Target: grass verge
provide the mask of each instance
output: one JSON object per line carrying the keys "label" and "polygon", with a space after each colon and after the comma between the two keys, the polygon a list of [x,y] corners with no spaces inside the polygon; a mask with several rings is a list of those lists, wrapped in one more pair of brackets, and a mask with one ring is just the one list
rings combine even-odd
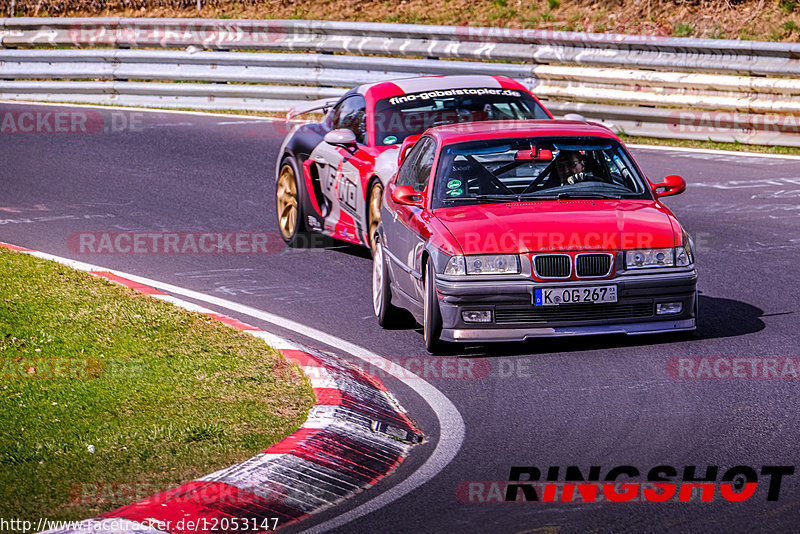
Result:
{"label": "grass verge", "polygon": [[314,401],[312,388],[299,369],[261,341],[204,315],[192,313],[60,264],[0,249],[0,504],[0,517],[27,519],[85,519],[251,457],[298,428]]}

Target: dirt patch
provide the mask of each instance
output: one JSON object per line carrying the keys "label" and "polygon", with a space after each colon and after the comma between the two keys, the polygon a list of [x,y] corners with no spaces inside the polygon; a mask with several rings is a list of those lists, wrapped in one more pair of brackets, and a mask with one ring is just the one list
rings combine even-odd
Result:
{"label": "dirt patch", "polygon": [[0,0],[0,13],[5,16],[103,16],[140,17],[176,17],[333,20],[373,22],[485,26],[689,37],[763,40],[768,41],[798,41],[800,37],[800,0],[609,0],[602,2],[591,0],[440,0],[434,3],[424,0],[251,0]]}

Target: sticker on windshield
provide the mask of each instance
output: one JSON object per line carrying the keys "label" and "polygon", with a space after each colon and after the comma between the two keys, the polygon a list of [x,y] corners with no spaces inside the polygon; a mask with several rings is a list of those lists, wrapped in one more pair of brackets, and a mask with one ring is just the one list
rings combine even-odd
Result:
{"label": "sticker on windshield", "polygon": [[383,145],[392,144],[396,144],[397,142],[397,138],[396,136],[388,135],[390,136],[386,136],[383,140]]}
{"label": "sticker on windshield", "polygon": [[447,184],[447,188],[450,189],[455,189],[461,187],[462,183],[460,180],[459,180],[453,179],[455,180],[450,180]]}
{"label": "sticker on windshield", "polygon": [[505,88],[457,88],[459,89],[436,90],[414,93],[408,93],[404,95],[390,98],[389,104],[394,105],[422,100],[429,100],[437,98],[446,98],[464,96],[508,96],[516,98],[520,98],[523,94],[519,91]]}
{"label": "sticker on windshield", "polygon": [[463,189],[457,188],[459,189],[451,189],[446,192],[446,195],[453,197],[459,196],[463,193]]}

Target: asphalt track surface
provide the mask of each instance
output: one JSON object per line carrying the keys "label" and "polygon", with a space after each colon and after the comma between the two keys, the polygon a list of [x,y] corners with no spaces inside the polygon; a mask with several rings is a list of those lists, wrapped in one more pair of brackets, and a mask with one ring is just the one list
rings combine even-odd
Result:
{"label": "asphalt track surface", "polygon": [[[613,466],[632,465],[644,473],[657,465],[683,466],[720,466],[719,478],[731,466],[797,465],[800,454],[797,407],[800,379],[677,379],[667,370],[679,358],[799,358],[798,284],[800,264],[800,160],[642,149],[632,150],[646,173],[654,179],[678,173],[690,183],[687,192],[666,201],[697,242],[701,317],[696,338],[672,336],[575,338],[514,344],[465,346],[448,357],[468,362],[474,372],[442,378],[442,362],[427,355],[419,328],[411,321],[404,329],[381,330],[371,312],[371,260],[366,251],[331,241],[311,249],[286,249],[279,244],[274,209],[274,169],[277,150],[285,132],[279,124],[242,117],[214,117],[186,114],[96,110],[101,122],[95,133],[70,132],[10,133],[6,127],[0,135],[0,240],[14,244],[147,277],[246,305],[310,326],[408,366],[450,399],[463,417],[467,432],[458,454],[434,479],[386,506],[341,526],[335,532],[665,532],[794,532],[800,513],[800,471],[784,478],[778,501],[768,501],[766,479],[760,476],[756,493],[743,503],[725,502],[716,491],[714,502],[618,503],[498,502],[512,466],[562,467],[600,466],[603,477]],[[82,232],[267,232],[273,234],[269,254],[83,254],[69,237]],[[342,515],[403,481],[425,463],[439,440],[437,419],[430,406],[407,386],[375,370],[427,436],[396,472],[368,491],[284,531],[298,532]],[[0,104],[0,116],[24,112],[74,111],[80,108]],[[298,341],[336,352],[312,339],[240,315],[243,320]]]}

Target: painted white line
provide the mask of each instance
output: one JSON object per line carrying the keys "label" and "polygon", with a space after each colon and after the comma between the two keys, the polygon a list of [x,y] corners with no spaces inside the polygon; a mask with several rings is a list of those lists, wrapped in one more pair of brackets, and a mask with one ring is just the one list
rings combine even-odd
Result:
{"label": "painted white line", "polygon": [[248,124],[252,124],[253,122],[257,122],[259,121],[249,120],[240,120],[236,121],[226,121],[218,122],[215,124],[220,125],[235,125]]}
{"label": "painted white line", "polygon": [[421,466],[402,482],[342,515],[304,531],[310,534],[321,533],[348,523],[373,512],[404,496],[434,478],[455,458],[463,443],[465,436],[465,426],[462,416],[449,399],[430,383],[406,369],[395,369],[390,361],[367,349],[303,324],[235,302],[147,278],[36,251],[35,256],[75,267],[87,271],[105,271],[138,283],[256,318],[279,327],[316,340],[367,362],[380,362],[385,371],[414,391],[432,408],[439,422],[439,440],[432,454]]}
{"label": "painted white line", "polygon": [[202,314],[210,314],[215,313],[209,309],[190,302],[186,302],[171,295],[150,295],[153,297],[163,301],[171,303],[188,310],[194,312]]}
{"label": "painted white line", "polygon": [[718,155],[727,155],[741,157],[751,157],[777,159],[796,160],[800,160],[800,156],[796,155],[789,155],[769,154],[752,152],[725,150],[704,149],[687,147],[679,147],[659,145],[652,145],[630,144],[625,143],[625,146],[632,149],[663,150],[661,151],[678,151]]}
{"label": "painted white line", "polygon": [[269,345],[278,350],[302,350],[301,346],[262,330],[245,330],[255,337],[262,339]]}

